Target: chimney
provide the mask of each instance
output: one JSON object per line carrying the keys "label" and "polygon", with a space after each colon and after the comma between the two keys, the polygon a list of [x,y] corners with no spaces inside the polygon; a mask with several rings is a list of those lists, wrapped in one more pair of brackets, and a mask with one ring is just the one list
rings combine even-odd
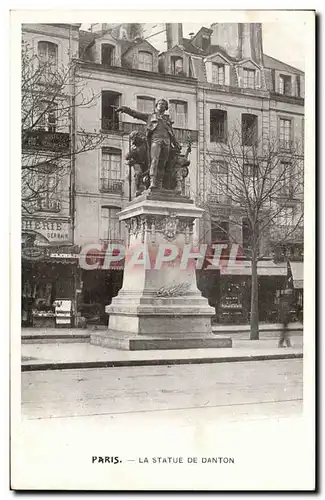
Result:
{"label": "chimney", "polygon": [[261,23],[244,23],[242,33],[242,59],[250,58],[258,64],[262,64],[263,53],[262,42],[262,27]]}
{"label": "chimney", "polygon": [[211,39],[211,43],[222,47],[229,55],[238,59],[251,59],[261,65],[263,57],[262,38],[262,27],[261,23],[216,23],[210,26],[214,30]]}
{"label": "chimney", "polygon": [[211,44],[219,46],[225,50],[228,55],[237,59],[240,59],[241,55],[241,23],[215,23],[210,26],[213,31],[211,37]]}
{"label": "chimney", "polygon": [[181,45],[182,43],[183,36],[182,27],[182,23],[166,23],[166,28],[167,48],[168,50],[175,46],[176,45]]}

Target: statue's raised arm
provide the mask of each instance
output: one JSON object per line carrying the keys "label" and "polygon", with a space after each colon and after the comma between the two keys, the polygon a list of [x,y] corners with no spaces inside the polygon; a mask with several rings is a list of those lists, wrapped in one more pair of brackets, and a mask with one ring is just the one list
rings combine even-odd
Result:
{"label": "statue's raised arm", "polygon": [[123,106],[115,110],[118,112],[123,112],[133,117],[146,122],[146,137],[150,159],[150,166],[149,170],[150,180],[150,189],[158,188],[159,189],[163,187],[163,180],[167,164],[171,155],[175,155],[175,153],[180,152],[181,148],[175,137],[171,119],[165,113],[168,109],[168,102],[164,99],[159,99],[156,103],[155,108],[153,113],[145,113]]}
{"label": "statue's raised arm", "polygon": [[137,110],[133,110],[133,109],[126,106],[122,106],[118,108],[117,107],[116,112],[119,112],[127,114],[129,114],[128,115],[141,120],[147,122],[150,115],[146,113],[141,112]]}

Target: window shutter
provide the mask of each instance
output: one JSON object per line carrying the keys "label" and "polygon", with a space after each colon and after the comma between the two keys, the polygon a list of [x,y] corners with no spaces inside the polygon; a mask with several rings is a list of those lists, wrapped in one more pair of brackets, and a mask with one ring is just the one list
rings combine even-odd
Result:
{"label": "window shutter", "polygon": [[300,75],[300,97],[304,98],[305,96],[305,79],[304,75]]}
{"label": "window shutter", "polygon": [[208,82],[212,82],[212,64],[211,62],[207,62],[206,64],[206,68],[207,80]]}
{"label": "window shutter", "polygon": [[227,63],[225,66],[225,85],[229,86],[230,84],[230,67]]}
{"label": "window shutter", "polygon": [[238,70],[237,75],[238,73],[238,85],[239,87],[243,87],[244,81],[244,69],[241,67],[239,67]]}

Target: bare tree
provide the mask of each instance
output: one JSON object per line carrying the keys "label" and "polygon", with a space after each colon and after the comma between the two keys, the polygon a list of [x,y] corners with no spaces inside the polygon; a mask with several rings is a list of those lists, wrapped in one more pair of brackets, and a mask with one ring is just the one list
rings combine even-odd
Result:
{"label": "bare tree", "polygon": [[23,212],[31,213],[42,208],[42,204],[51,205],[55,210],[56,197],[58,190],[71,189],[69,181],[65,183],[63,179],[69,179],[76,156],[99,147],[104,137],[95,130],[91,132],[76,128],[76,122],[75,117],[77,109],[91,106],[95,104],[98,96],[87,89],[85,83],[78,75],[76,69],[78,62],[68,57],[68,64],[59,66],[56,54],[49,50],[44,54],[35,54],[33,50],[27,43],[23,42],[21,54],[21,127],[22,149],[22,191],[21,195]]}
{"label": "bare tree", "polygon": [[[303,157],[299,143],[294,144],[290,141],[284,141],[270,136],[258,138],[254,128],[243,130],[241,125],[236,124],[232,131],[220,146],[219,153],[214,156],[210,155],[207,169],[211,184],[212,197],[201,200],[204,207],[210,215],[211,224],[226,232],[225,228],[218,221],[218,211],[226,210],[226,218],[230,224],[243,226],[243,221],[249,235],[248,244],[243,249],[245,255],[251,263],[251,285],[250,336],[252,340],[259,338],[258,281],[258,261],[270,254],[271,244],[282,245],[302,234],[303,224]],[[231,233],[224,236],[232,242],[242,244],[236,236],[232,238]]]}

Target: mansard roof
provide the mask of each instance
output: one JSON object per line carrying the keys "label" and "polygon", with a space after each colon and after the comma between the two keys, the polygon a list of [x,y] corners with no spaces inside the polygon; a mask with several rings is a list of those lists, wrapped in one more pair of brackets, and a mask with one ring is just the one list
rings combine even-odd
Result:
{"label": "mansard roof", "polygon": [[285,63],[277,59],[272,57],[265,54],[263,55],[264,61],[264,65],[266,68],[293,73],[301,75],[304,75],[304,72],[301,70]]}
{"label": "mansard roof", "polygon": [[157,53],[159,52],[157,49],[146,40],[144,39],[138,38],[133,41],[122,40],[121,42],[122,48],[122,55],[123,55],[129,50],[137,46],[142,46],[142,44],[144,48],[146,47],[151,50]]}
{"label": "mansard roof", "polygon": [[82,30],[79,30],[79,55],[81,58],[84,54],[87,48],[95,39],[97,34],[95,33],[90,32]]}

